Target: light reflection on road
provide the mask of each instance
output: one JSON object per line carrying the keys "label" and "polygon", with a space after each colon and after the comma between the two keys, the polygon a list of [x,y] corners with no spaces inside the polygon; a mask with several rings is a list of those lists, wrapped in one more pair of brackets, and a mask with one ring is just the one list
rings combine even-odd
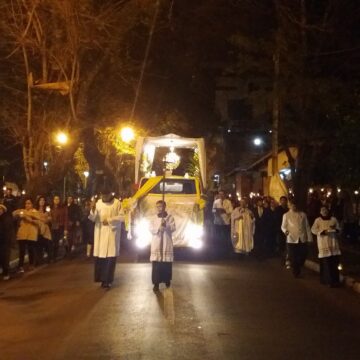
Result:
{"label": "light reflection on road", "polygon": [[164,314],[165,318],[170,324],[174,325],[175,323],[175,317],[174,300],[174,296],[172,288],[168,288],[163,291],[164,306]]}

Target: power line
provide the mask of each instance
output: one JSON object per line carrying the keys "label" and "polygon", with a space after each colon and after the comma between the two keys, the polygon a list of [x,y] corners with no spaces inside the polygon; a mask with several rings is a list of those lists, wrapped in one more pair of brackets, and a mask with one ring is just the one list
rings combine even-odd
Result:
{"label": "power line", "polygon": [[130,117],[132,120],[135,114],[136,108],[138,102],[139,96],[141,89],[145,71],[151,47],[154,31],[156,25],[160,7],[160,0],[156,0],[156,6],[150,29],[149,35],[146,47],[145,54],[142,65],[139,80],[136,91],[134,101],[131,112]]}

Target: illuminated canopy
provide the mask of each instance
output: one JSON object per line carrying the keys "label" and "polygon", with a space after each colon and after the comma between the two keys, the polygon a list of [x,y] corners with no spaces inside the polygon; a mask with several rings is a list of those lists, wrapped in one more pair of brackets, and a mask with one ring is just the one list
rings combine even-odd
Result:
{"label": "illuminated canopy", "polygon": [[157,147],[165,147],[177,149],[178,148],[193,149],[198,151],[199,157],[199,162],[201,178],[202,184],[205,189],[206,185],[206,159],[204,139],[202,138],[187,138],[179,136],[175,134],[167,134],[167,135],[155,137],[140,137],[137,139],[136,148],[135,171],[135,182],[138,183],[139,181],[140,163],[142,159],[143,154],[150,149],[154,149]]}

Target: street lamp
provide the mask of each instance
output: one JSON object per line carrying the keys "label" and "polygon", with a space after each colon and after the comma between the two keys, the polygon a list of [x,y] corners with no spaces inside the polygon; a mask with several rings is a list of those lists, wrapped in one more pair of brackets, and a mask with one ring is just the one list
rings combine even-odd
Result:
{"label": "street lamp", "polygon": [[87,180],[89,176],[89,171],[84,171],[83,174],[85,178],[84,187],[86,191],[87,185]]}
{"label": "street lamp", "polygon": [[43,164],[45,170],[45,174],[47,174],[47,172],[48,162],[46,161],[44,161]]}
{"label": "street lamp", "polygon": [[120,136],[123,142],[128,143],[129,143],[135,139],[135,134],[134,130],[130,127],[125,127],[120,130]]}
{"label": "street lamp", "polygon": [[263,140],[261,138],[257,137],[253,140],[254,145],[257,146],[261,146],[263,142]]}
{"label": "street lamp", "polygon": [[69,139],[68,140],[68,136],[67,134],[63,132],[60,132],[56,134],[56,140],[59,145],[63,145],[67,144],[67,143]]}
{"label": "street lamp", "polygon": [[[67,144],[69,139],[68,135],[65,132],[61,131],[55,135],[55,140],[58,144],[58,147],[61,151],[62,146]],[[64,177],[63,188],[63,197],[65,201],[66,191],[66,173]]]}

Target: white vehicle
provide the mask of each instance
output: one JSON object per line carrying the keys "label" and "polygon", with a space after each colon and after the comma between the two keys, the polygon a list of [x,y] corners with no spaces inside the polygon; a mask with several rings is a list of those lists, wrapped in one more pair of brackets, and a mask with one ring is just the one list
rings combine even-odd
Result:
{"label": "white vehicle", "polygon": [[[138,191],[125,205],[129,210],[129,236],[135,240],[138,247],[143,248],[150,244],[151,236],[149,229],[149,223],[152,218],[157,216],[156,209],[156,202],[163,199],[167,205],[167,212],[173,216],[175,220],[176,230],[173,235],[173,242],[175,247],[191,247],[197,249],[202,248],[204,239],[204,214],[205,202],[203,194],[205,173],[203,139],[197,139],[181,138],[175,135],[167,135],[159,138],[141,138],[142,145],[137,144],[137,160],[142,159],[143,164],[137,164],[138,172],[134,175],[137,180],[139,173],[147,164],[145,176],[141,178]],[[187,174],[174,176],[170,173],[176,168],[173,164],[182,162],[176,152],[177,148],[187,149],[202,154],[199,158],[199,176],[188,176]],[[167,170],[162,174],[156,175],[152,169],[156,150],[160,148],[169,152],[165,156],[164,166]]]}

